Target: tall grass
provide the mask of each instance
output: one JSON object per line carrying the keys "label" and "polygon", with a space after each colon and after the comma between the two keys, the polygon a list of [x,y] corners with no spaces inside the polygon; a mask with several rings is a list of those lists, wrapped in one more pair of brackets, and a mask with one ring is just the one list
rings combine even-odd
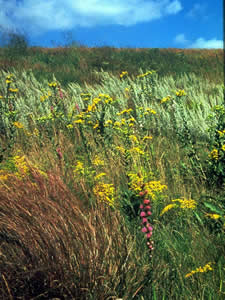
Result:
{"label": "tall grass", "polygon": [[[31,72],[13,72],[13,76],[2,71],[0,82],[1,109],[0,216],[0,292],[3,299],[85,299],[223,299],[225,291],[223,286],[224,270],[224,193],[222,185],[218,187],[210,180],[213,169],[209,165],[218,167],[217,161],[211,153],[212,126],[217,120],[211,108],[223,106],[223,85],[209,82],[193,74],[183,75],[175,80],[172,76],[162,77],[153,72],[144,73],[140,69],[140,76],[130,76],[124,72],[120,77],[104,72],[96,72],[101,84],[81,86],[71,82],[66,89],[54,78],[40,83]],[[145,235],[141,231],[140,207],[142,190],[151,201],[150,223],[153,227],[154,250],[150,256]],[[224,129],[220,120],[220,131]]]}

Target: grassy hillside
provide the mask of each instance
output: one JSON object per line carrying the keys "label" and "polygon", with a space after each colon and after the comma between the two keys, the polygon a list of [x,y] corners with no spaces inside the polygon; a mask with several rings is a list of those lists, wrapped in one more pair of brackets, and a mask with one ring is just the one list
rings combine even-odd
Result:
{"label": "grassy hillside", "polygon": [[120,49],[108,47],[95,48],[79,47],[52,48],[46,49],[47,48],[29,47],[25,48],[17,47],[0,48],[0,68],[10,72],[14,69],[19,70],[22,68],[26,70],[32,69],[35,76],[40,82],[44,79],[52,80],[52,74],[54,73],[57,79],[64,86],[71,82],[75,82],[82,85],[86,82],[90,84],[99,83],[99,78],[92,71],[106,71],[118,76],[121,71],[128,71],[130,76],[137,76],[140,68],[145,71],[154,69],[160,76],[173,75],[174,77],[184,74],[193,73],[216,83],[223,83],[224,55],[222,49],[207,50],[195,50],[191,49],[187,50],[175,49]]}
{"label": "grassy hillside", "polygon": [[[97,49],[28,49],[26,56],[16,59],[1,58],[0,89],[0,200],[0,294],[2,299],[119,299],[224,299],[225,253],[225,206],[224,197],[225,169],[225,123],[224,90],[221,67],[221,53],[217,50],[208,51],[140,49],[136,50],[124,49],[118,50],[109,48]],[[152,71],[153,66],[158,72]]]}

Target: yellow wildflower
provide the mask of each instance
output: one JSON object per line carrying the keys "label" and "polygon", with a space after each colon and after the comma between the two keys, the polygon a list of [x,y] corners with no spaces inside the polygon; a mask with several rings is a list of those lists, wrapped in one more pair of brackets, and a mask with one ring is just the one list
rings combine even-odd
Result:
{"label": "yellow wildflower", "polygon": [[95,166],[103,166],[104,165],[104,161],[100,159],[101,158],[97,155],[96,155],[92,162]]}
{"label": "yellow wildflower", "polygon": [[187,278],[195,274],[196,273],[201,273],[209,271],[212,271],[213,270],[211,266],[212,263],[210,262],[208,263],[203,267],[200,267],[195,270],[193,270],[189,273],[185,275],[185,278]]}
{"label": "yellow wildflower", "polygon": [[166,185],[162,185],[160,181],[150,181],[145,184],[145,188],[148,192],[148,193],[152,198],[154,200],[156,196],[156,193],[160,193],[165,189],[167,189],[167,186]]}
{"label": "yellow wildflower", "polygon": [[16,127],[20,129],[24,128],[24,125],[22,123],[18,122],[13,122],[13,125]]}
{"label": "yellow wildflower", "polygon": [[137,143],[138,143],[138,138],[134,135],[130,135],[129,138],[132,142]]}
{"label": "yellow wildflower", "polygon": [[68,124],[66,127],[69,129],[73,128],[73,125],[72,124]]}
{"label": "yellow wildflower", "polygon": [[176,92],[176,96],[180,97],[186,95],[185,91],[183,90],[179,90]]}
{"label": "yellow wildflower", "polygon": [[138,147],[134,147],[128,150],[130,151],[128,152],[133,153],[138,153],[142,155],[143,155],[146,153]]}
{"label": "yellow wildflower", "polygon": [[124,76],[128,75],[128,72],[126,71],[122,71],[122,72],[120,75],[121,80]]}
{"label": "yellow wildflower", "polygon": [[125,153],[125,148],[120,146],[118,146],[115,148],[123,154]]}
{"label": "yellow wildflower", "polygon": [[95,176],[95,178],[94,178],[96,181],[100,179],[101,177],[106,176],[106,173],[103,172]]}
{"label": "yellow wildflower", "polygon": [[21,174],[23,176],[24,176],[28,173],[29,169],[25,160],[25,156],[21,156],[17,155],[18,156],[14,156],[13,159],[15,165],[19,172],[20,173],[16,173],[16,176],[17,174],[19,178]]}
{"label": "yellow wildflower", "polygon": [[129,108],[131,109],[125,109],[122,111],[116,114],[119,116],[126,113],[129,114],[131,114],[129,113],[133,111],[133,109]]}
{"label": "yellow wildflower", "polygon": [[174,207],[178,207],[177,206],[176,204],[170,204],[168,205],[164,208],[160,214],[160,216],[161,216],[168,211]]}
{"label": "yellow wildflower", "polygon": [[57,86],[57,83],[55,82],[50,82],[52,83],[48,83],[49,88],[50,87],[54,87],[53,88]]}
{"label": "yellow wildflower", "polygon": [[95,129],[99,127],[99,122],[95,122],[97,123],[93,126],[93,129]]}
{"label": "yellow wildflower", "polygon": [[145,136],[142,140],[143,142],[147,140],[152,140],[153,137],[151,136]]}
{"label": "yellow wildflower", "polygon": [[216,220],[220,218],[221,216],[219,214],[215,214],[207,213],[205,214],[208,218],[209,217],[212,219]]}
{"label": "yellow wildflower", "polygon": [[114,184],[106,184],[101,182],[97,184],[96,184],[93,189],[93,192],[96,196],[99,201],[108,203],[110,206],[114,206],[115,196],[115,189],[113,185]]}
{"label": "yellow wildflower", "polygon": [[225,130],[221,131],[218,130],[217,132],[219,133],[220,137],[223,137],[225,133]]}
{"label": "yellow wildflower", "polygon": [[170,94],[169,96],[162,98],[161,103],[160,101],[161,104],[167,102],[171,99],[171,98]]}
{"label": "yellow wildflower", "polygon": [[75,174],[84,175],[84,165],[81,161],[77,161],[77,163],[74,170],[73,171]]}
{"label": "yellow wildflower", "polygon": [[218,155],[218,150],[217,149],[213,149],[209,155],[209,157],[213,159],[218,160],[219,154]]}
{"label": "yellow wildflower", "polygon": [[81,124],[85,122],[84,120],[80,119],[76,120],[75,119],[74,123],[79,124]]}
{"label": "yellow wildflower", "polygon": [[186,209],[195,209],[197,204],[195,200],[189,199],[175,199],[171,201],[174,202],[179,202],[180,204],[180,208],[184,209],[188,208]]}
{"label": "yellow wildflower", "polygon": [[141,191],[144,183],[144,179],[142,175],[134,173],[129,173],[127,174],[129,178],[129,183],[131,190],[136,191],[136,192]]}
{"label": "yellow wildflower", "polygon": [[225,150],[225,143],[221,148],[224,152]]}
{"label": "yellow wildflower", "polygon": [[9,88],[9,91],[13,93],[17,93],[18,92],[18,88],[12,89],[14,88]]}

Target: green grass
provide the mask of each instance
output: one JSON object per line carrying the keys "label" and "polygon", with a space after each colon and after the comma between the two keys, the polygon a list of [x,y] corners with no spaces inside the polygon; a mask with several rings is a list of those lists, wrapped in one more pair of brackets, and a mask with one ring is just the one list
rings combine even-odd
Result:
{"label": "green grass", "polygon": [[[71,81],[66,87],[54,77],[40,81],[35,77],[33,72],[24,70],[20,72],[13,69],[13,77],[2,70],[0,78],[1,111],[0,128],[0,269],[0,294],[3,299],[48,299],[56,297],[63,299],[205,299],[223,299],[225,293],[224,280],[225,274],[224,247],[225,243],[224,226],[225,220],[224,185],[217,186],[211,178],[224,173],[219,164],[223,159],[223,149],[219,149],[219,159],[209,158],[210,153],[214,147],[223,145],[223,135],[217,136],[217,129],[224,130],[223,114],[211,111],[214,106],[223,107],[223,97],[224,87],[221,81],[213,82],[193,73],[163,76],[154,72],[138,77],[134,75],[121,77],[110,72],[92,72],[98,82],[83,85]],[[138,192],[147,190],[146,196],[151,202],[151,214],[149,221],[153,227],[154,249],[151,253],[146,244],[146,237],[141,231],[140,206],[142,199]],[[184,276],[200,267],[206,272],[193,272],[189,278]],[[173,203],[178,204],[162,214],[164,208]],[[190,200],[194,200],[194,206],[189,208]],[[209,263],[212,269],[203,268]]]}

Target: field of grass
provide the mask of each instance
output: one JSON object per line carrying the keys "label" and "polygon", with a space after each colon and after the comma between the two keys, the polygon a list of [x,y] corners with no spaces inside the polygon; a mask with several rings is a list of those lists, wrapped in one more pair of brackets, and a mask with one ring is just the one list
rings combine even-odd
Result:
{"label": "field of grass", "polygon": [[92,76],[98,79],[94,84],[70,82],[64,85],[52,75],[51,79],[37,80],[32,71],[11,69],[11,73],[0,70],[0,271],[0,295],[2,299],[97,299],[101,300],[119,299],[157,300],[166,299],[225,299],[225,191],[225,115],[223,78],[212,81],[190,72],[176,75],[161,75],[154,71],[137,71],[137,75],[124,71],[117,75],[101,70],[92,72]]}

